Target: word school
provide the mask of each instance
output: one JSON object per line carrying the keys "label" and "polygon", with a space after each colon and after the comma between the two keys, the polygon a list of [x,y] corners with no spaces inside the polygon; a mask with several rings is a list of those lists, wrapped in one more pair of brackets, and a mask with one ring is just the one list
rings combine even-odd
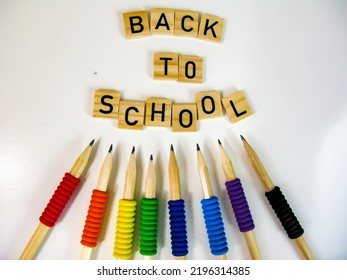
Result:
{"label": "word school", "polygon": [[220,91],[213,91],[201,92],[196,94],[196,103],[175,103],[171,100],[166,98],[156,98],[152,97],[144,101],[120,100],[120,91],[112,90],[100,89],[95,91],[94,100],[93,117],[102,118],[112,118],[118,120],[118,128],[127,129],[135,129],[139,130],[144,128],[144,126],[171,127],[173,132],[192,132],[198,130],[198,120],[220,117],[223,117],[223,106],[232,124],[253,114],[243,91],[238,91],[222,98]]}
{"label": "word school", "polygon": [[[224,19],[214,16],[202,13],[199,19],[199,12],[194,11],[167,9],[162,9],[156,8],[149,11],[145,10],[123,13],[123,18],[125,37],[129,39],[152,35],[172,35],[189,37],[193,37],[214,42],[221,42],[224,28]],[[148,17],[148,12],[150,15],[150,20]]]}

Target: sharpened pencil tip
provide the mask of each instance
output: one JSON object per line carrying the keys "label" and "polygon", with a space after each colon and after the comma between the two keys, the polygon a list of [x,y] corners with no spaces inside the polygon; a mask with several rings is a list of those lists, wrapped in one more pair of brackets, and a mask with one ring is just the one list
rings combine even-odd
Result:
{"label": "sharpened pencil tip", "polygon": [[90,143],[89,145],[92,147],[94,145],[95,141],[95,139],[93,139]]}
{"label": "sharpened pencil tip", "polygon": [[221,142],[218,138],[218,144],[221,145],[223,144]]}
{"label": "sharpened pencil tip", "polygon": [[151,155],[150,158],[151,161],[153,161],[153,155]]}
{"label": "sharpened pencil tip", "polygon": [[242,141],[246,141],[244,137],[241,135],[240,136]]}
{"label": "sharpened pencil tip", "polygon": [[171,144],[170,150],[173,151],[174,151],[173,145]]}
{"label": "sharpened pencil tip", "polygon": [[131,153],[132,155],[135,151],[135,147],[134,145]]}
{"label": "sharpened pencil tip", "polygon": [[111,144],[109,149],[108,152],[109,153],[111,153],[113,148],[113,145]]}
{"label": "sharpened pencil tip", "polygon": [[198,143],[196,144],[197,146],[197,151],[200,151],[200,148]]}

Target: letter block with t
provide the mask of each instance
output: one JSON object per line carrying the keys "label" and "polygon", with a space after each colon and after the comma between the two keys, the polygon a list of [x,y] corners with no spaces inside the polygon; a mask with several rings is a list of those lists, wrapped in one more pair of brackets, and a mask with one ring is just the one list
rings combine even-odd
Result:
{"label": "letter block with t", "polygon": [[174,10],[168,9],[153,9],[151,10],[150,29],[152,34],[157,34],[172,35],[174,34],[175,22],[174,15]]}
{"label": "letter block with t", "polygon": [[201,17],[199,31],[198,38],[200,39],[207,40],[215,42],[221,42],[223,33],[224,25],[224,19],[209,15],[205,14],[204,13]]}
{"label": "letter block with t", "polygon": [[172,131],[175,132],[192,132],[197,131],[198,126],[197,113],[197,108],[196,104],[185,104],[181,103],[183,104],[173,104],[172,107]]}
{"label": "letter block with t", "polygon": [[234,123],[239,121],[253,114],[251,109],[248,103],[243,91],[238,91],[223,98],[222,97],[222,102],[228,116],[231,122]]}
{"label": "letter block with t", "polygon": [[150,35],[149,21],[148,20],[147,11],[135,11],[137,12],[133,12],[123,13],[123,18],[125,33],[126,38],[128,39],[132,38],[136,38]]}
{"label": "letter block with t", "polygon": [[118,118],[118,110],[120,99],[120,92],[113,90],[100,89],[95,91],[94,98],[93,117],[106,118]]}
{"label": "letter block with t", "polygon": [[145,103],[146,102],[138,101],[133,101],[121,100],[119,104],[118,128],[133,129],[139,129],[137,130],[143,129],[144,125]]}
{"label": "letter block with t", "polygon": [[164,98],[148,98],[146,101],[146,111],[145,124],[148,126],[171,127],[171,118],[172,104],[172,100]]}
{"label": "letter block with t", "polygon": [[178,54],[172,53],[165,53],[159,52],[161,53],[155,53],[154,56],[153,75],[154,79],[178,80],[178,64],[179,58]]}

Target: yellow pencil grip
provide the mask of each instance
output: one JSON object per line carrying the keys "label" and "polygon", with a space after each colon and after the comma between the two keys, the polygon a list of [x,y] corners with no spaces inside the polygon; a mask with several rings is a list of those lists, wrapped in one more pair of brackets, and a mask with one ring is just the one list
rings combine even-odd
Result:
{"label": "yellow pencil grip", "polygon": [[116,258],[126,260],[131,258],[132,254],[132,248],[134,232],[135,222],[136,207],[137,203],[135,200],[131,200],[119,199],[118,213],[116,227],[115,239],[113,255]]}

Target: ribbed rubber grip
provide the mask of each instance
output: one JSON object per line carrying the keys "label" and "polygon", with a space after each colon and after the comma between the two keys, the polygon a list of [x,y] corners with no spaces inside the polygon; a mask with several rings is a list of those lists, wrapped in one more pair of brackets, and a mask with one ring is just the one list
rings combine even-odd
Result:
{"label": "ribbed rubber grip", "polygon": [[255,227],[252,217],[242,185],[240,179],[236,178],[235,180],[229,181],[225,183],[230,201],[237,221],[240,232],[247,232],[254,229]]}
{"label": "ribbed rubber grip", "polygon": [[265,195],[281,223],[289,238],[291,239],[295,239],[301,236],[304,232],[304,231],[285,198],[281,191],[279,187],[276,186],[273,190],[265,193]]}
{"label": "ribbed rubber grip", "polygon": [[176,257],[180,257],[188,255],[188,243],[187,238],[186,221],[184,201],[183,198],[179,200],[172,200],[168,201],[169,215],[170,223],[171,243],[172,255]]}
{"label": "ribbed rubber grip", "polygon": [[133,200],[120,199],[119,201],[117,222],[116,227],[115,239],[113,256],[116,258],[126,260],[132,258],[132,252],[134,232],[135,222],[136,206],[137,202]]}
{"label": "ribbed rubber grip", "polygon": [[157,238],[158,216],[158,206],[159,200],[155,198],[151,199],[147,198],[142,198],[141,202],[140,231],[140,254],[146,256],[154,256],[157,252]]}
{"label": "ribbed rubber grip", "polygon": [[228,251],[228,246],[224,228],[224,224],[222,218],[222,216],[219,205],[218,197],[214,196],[207,199],[202,199],[201,201],[206,228],[208,236],[210,248],[212,254],[218,256],[226,254]]}
{"label": "ribbed rubber grip", "polygon": [[93,248],[96,247],[100,232],[104,215],[105,210],[107,203],[108,194],[107,192],[94,189],[92,192],[92,194],[88,211],[88,215],[87,215],[83,232],[80,243],[85,246]]}
{"label": "ribbed rubber grip", "polygon": [[79,183],[81,179],[73,177],[70,173],[66,173],[50,200],[39,219],[41,223],[49,227],[53,227],[57,221],[65,207]]}

